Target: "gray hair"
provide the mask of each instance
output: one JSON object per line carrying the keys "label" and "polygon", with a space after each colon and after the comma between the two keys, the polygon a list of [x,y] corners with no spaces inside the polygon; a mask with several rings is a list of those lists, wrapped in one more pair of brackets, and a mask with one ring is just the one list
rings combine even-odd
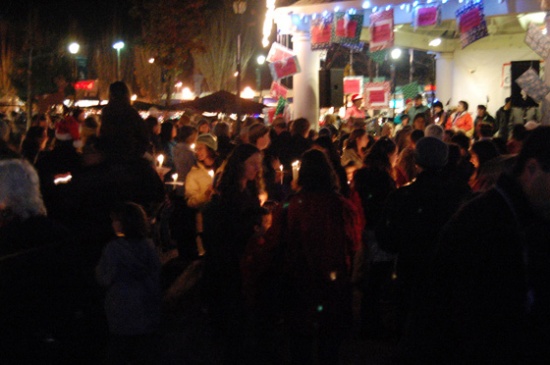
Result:
{"label": "gray hair", "polygon": [[437,138],[441,140],[443,140],[444,130],[440,125],[435,124],[431,124],[426,127],[425,132],[425,137],[429,137],[428,136]]}
{"label": "gray hair", "polygon": [[0,160],[0,204],[11,210],[17,217],[23,220],[33,216],[46,215],[46,211],[40,191],[39,179],[36,170],[28,161],[21,159]]}

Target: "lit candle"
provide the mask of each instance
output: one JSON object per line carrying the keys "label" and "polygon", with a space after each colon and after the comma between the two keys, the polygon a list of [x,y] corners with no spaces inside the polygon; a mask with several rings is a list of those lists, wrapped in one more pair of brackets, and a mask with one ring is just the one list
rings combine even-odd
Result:
{"label": "lit candle", "polygon": [[284,176],[283,171],[283,167],[282,163],[279,167],[281,177],[280,180],[281,186],[283,183],[283,178]]}
{"label": "lit candle", "polygon": [[157,160],[159,164],[159,167],[162,167],[164,160],[164,155],[161,154],[157,156]]}
{"label": "lit candle", "polygon": [[214,170],[209,170],[208,173],[211,178],[215,177],[214,176]]}
{"label": "lit candle", "polygon": [[195,144],[191,144],[190,147],[193,151],[195,148]]}
{"label": "lit candle", "polygon": [[297,160],[292,163],[292,172],[293,180],[297,180],[298,178],[298,174],[300,167],[300,162],[301,161]]}
{"label": "lit candle", "polygon": [[172,178],[174,182],[176,182],[178,178],[178,173],[174,173],[173,175],[172,173]]}

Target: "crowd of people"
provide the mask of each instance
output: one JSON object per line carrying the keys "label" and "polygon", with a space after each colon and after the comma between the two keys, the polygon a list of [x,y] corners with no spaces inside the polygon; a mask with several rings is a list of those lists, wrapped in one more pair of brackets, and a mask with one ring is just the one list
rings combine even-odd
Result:
{"label": "crowd of people", "polygon": [[[109,103],[97,116],[76,108],[54,118],[37,115],[28,130],[20,132],[5,120],[0,122],[0,290],[2,294],[0,360],[4,364],[38,363],[143,364],[174,363],[166,330],[170,312],[193,302],[207,329],[214,364],[338,364],[343,344],[354,336],[374,341],[395,341],[393,363],[540,363],[550,359],[550,224],[550,127],[507,123],[505,106],[494,119],[481,104],[473,119],[464,100],[450,113],[437,101],[429,108],[417,97],[396,117],[371,134],[358,95],[342,123],[330,116],[317,132],[304,117],[289,121],[277,116],[271,123],[250,116],[239,123],[185,115],[160,122],[154,115],[143,119],[131,105],[128,87],[122,82],[111,83]],[[177,257],[165,263],[161,259],[166,252],[177,252]],[[184,363],[192,363],[190,348],[182,350]],[[166,273],[177,266],[176,280]]]}

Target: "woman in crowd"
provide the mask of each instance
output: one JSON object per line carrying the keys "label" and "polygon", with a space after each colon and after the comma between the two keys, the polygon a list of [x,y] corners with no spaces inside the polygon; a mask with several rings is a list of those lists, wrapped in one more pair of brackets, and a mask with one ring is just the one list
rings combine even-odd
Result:
{"label": "woman in crowd", "polygon": [[240,144],[235,148],[222,167],[222,171],[216,186],[216,191],[211,200],[203,209],[203,232],[202,239],[206,252],[203,278],[204,292],[208,308],[213,324],[220,334],[226,363],[240,363],[239,358],[243,356],[242,345],[243,305],[241,291],[240,263],[246,244],[254,232],[254,214],[260,206],[259,194],[262,189],[261,171],[262,159],[260,150],[251,144]]}
{"label": "woman in crowd", "polygon": [[283,251],[284,262],[274,262],[278,269],[285,268],[284,297],[284,317],[289,328],[289,338],[291,361],[297,364],[310,364],[316,356],[320,364],[338,364],[340,345],[350,329],[351,319],[351,264],[352,257],[360,242],[360,219],[351,203],[339,194],[338,179],[325,153],[316,149],[312,149],[303,154],[297,183],[300,190],[275,214],[271,239],[280,244]]}
{"label": "woman in crowd", "polygon": [[483,171],[489,161],[495,158],[500,155],[496,147],[491,140],[482,140],[474,143],[473,144],[470,149],[470,160],[475,169],[470,179],[470,186],[474,192],[480,191],[483,184],[483,182],[479,177],[483,175]]}
{"label": "woman in crowd", "polygon": [[366,154],[365,150],[369,141],[366,130],[362,128],[360,128],[352,131],[349,137],[348,137],[346,146],[342,155],[341,162],[343,166],[347,166],[351,161],[355,165],[357,169],[358,169],[364,166],[364,159]]}
{"label": "woman in crowd", "polygon": [[396,184],[393,176],[394,168],[397,158],[397,146],[390,138],[381,138],[373,145],[365,159],[365,167],[356,171],[354,177],[353,186],[360,196],[366,222],[361,249],[357,256],[354,280],[364,292],[361,309],[363,334],[372,337],[377,338],[382,335],[386,329],[382,322],[382,309],[380,303],[385,290],[391,285],[395,257],[379,248],[375,236],[374,231],[382,212],[387,196],[396,189]]}

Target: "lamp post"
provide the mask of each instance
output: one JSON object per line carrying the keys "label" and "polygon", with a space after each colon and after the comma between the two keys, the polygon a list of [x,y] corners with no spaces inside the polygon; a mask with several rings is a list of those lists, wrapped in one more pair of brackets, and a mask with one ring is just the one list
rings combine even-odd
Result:
{"label": "lamp post", "polygon": [[261,55],[257,57],[257,61],[256,74],[256,87],[259,92],[259,102],[261,102],[262,94],[262,67],[265,62],[266,58],[264,55]]}
{"label": "lamp post", "polygon": [[117,80],[121,80],[120,73],[120,50],[125,46],[124,42],[120,41],[115,42],[112,47],[117,51]]}
{"label": "lamp post", "polygon": [[234,13],[238,15],[239,19],[239,25],[237,39],[236,65],[237,70],[236,71],[236,84],[237,94],[236,92],[237,97],[240,97],[241,69],[241,43],[242,21],[242,15],[245,13],[247,5],[246,1],[239,0],[233,2],[233,7]]}
{"label": "lamp post", "polygon": [[395,115],[395,98],[396,82],[396,78],[395,61],[399,59],[400,58],[402,53],[401,49],[397,48],[395,48],[390,52],[391,60],[390,68],[391,86],[392,110],[392,117],[396,116]]}
{"label": "lamp post", "polygon": [[80,45],[76,42],[73,42],[68,45],[68,49],[69,53],[73,55],[73,77],[75,82],[78,81],[78,62],[76,54],[78,54],[78,53],[80,49]]}

